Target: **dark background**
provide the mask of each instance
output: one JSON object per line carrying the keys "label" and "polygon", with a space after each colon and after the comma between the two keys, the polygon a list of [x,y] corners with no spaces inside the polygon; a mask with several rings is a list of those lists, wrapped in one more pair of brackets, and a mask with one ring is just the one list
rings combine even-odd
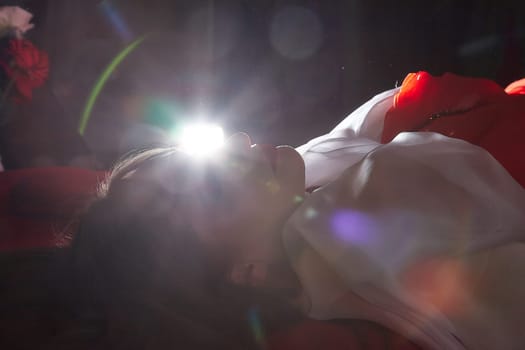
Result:
{"label": "dark background", "polygon": [[241,130],[249,132],[256,142],[298,145],[327,131],[356,107],[377,93],[400,85],[407,73],[425,70],[437,75],[447,72],[492,79],[503,86],[525,75],[525,1],[440,1],[312,0],[308,1],[270,0],[227,0],[223,1],[175,0],[35,0],[31,1],[4,1],[3,4],[17,4],[33,12],[35,27],[27,36],[50,54],[51,72],[48,86],[37,93],[28,117],[19,119],[18,134],[11,132],[11,138],[54,145],[37,147],[60,153],[78,146],[69,146],[88,95],[105,66],[128,44],[145,33],[148,37],[115,71],[97,101],[86,135],[87,147],[96,151],[102,161],[109,162],[122,150],[122,140],[138,122],[172,126],[204,114],[222,123],[229,132]]}

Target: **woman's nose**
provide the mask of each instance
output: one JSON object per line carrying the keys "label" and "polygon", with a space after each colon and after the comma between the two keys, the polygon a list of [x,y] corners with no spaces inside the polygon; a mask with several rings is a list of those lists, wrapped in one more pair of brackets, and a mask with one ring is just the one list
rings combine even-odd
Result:
{"label": "woman's nose", "polygon": [[252,145],[249,135],[243,132],[238,132],[229,137],[227,141],[227,145],[232,147],[235,148],[240,147],[244,148],[248,148]]}
{"label": "woman's nose", "polygon": [[226,146],[227,150],[233,154],[241,155],[245,155],[249,150],[251,146],[251,140],[248,134],[240,132],[234,134],[228,138],[226,142]]}

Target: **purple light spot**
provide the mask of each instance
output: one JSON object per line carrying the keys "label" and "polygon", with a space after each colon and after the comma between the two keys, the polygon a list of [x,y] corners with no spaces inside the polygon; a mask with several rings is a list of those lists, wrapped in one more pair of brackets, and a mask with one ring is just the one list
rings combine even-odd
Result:
{"label": "purple light spot", "polygon": [[372,219],[367,215],[361,212],[352,210],[339,210],[334,213],[331,218],[330,223],[332,231],[337,237],[346,242],[362,245],[369,245],[375,243],[377,238],[377,233],[376,226]]}

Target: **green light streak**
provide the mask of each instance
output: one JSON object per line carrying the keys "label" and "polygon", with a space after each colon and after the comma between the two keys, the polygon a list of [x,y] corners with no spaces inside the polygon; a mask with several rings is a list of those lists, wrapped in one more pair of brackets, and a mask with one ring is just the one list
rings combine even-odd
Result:
{"label": "green light streak", "polygon": [[141,36],[126,47],[115,57],[105,69],[100,76],[97,81],[88,98],[82,114],[78,129],[79,134],[83,136],[91,115],[91,113],[97,99],[105,84],[110,77],[113,72],[124,59],[134,50],[142,43],[146,36]]}

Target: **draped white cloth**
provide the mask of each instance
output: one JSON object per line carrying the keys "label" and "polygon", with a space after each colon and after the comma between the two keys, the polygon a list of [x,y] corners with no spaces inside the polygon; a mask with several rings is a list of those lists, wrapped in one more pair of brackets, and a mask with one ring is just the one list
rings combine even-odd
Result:
{"label": "draped white cloth", "polygon": [[333,180],[351,165],[362,159],[366,154],[378,146],[382,134],[384,117],[393,102],[394,97],[400,88],[396,88],[382,93],[374,97],[356,110],[335,127],[330,133],[313,139],[306,144],[296,149],[303,156],[306,166],[306,188],[323,185]]}
{"label": "draped white cloth", "polygon": [[482,149],[463,141],[432,133],[402,133],[386,146],[379,143],[384,115],[391,104],[396,90],[391,90],[377,96],[348,117],[330,133],[313,140],[298,149],[306,161],[307,187],[327,184],[310,195],[293,215],[285,227],[283,239],[288,255],[310,301],[309,315],[316,319],[359,318],[377,322],[395,330],[431,349],[522,349],[525,343],[525,304],[523,300],[525,293],[525,191],[492,156]]}

